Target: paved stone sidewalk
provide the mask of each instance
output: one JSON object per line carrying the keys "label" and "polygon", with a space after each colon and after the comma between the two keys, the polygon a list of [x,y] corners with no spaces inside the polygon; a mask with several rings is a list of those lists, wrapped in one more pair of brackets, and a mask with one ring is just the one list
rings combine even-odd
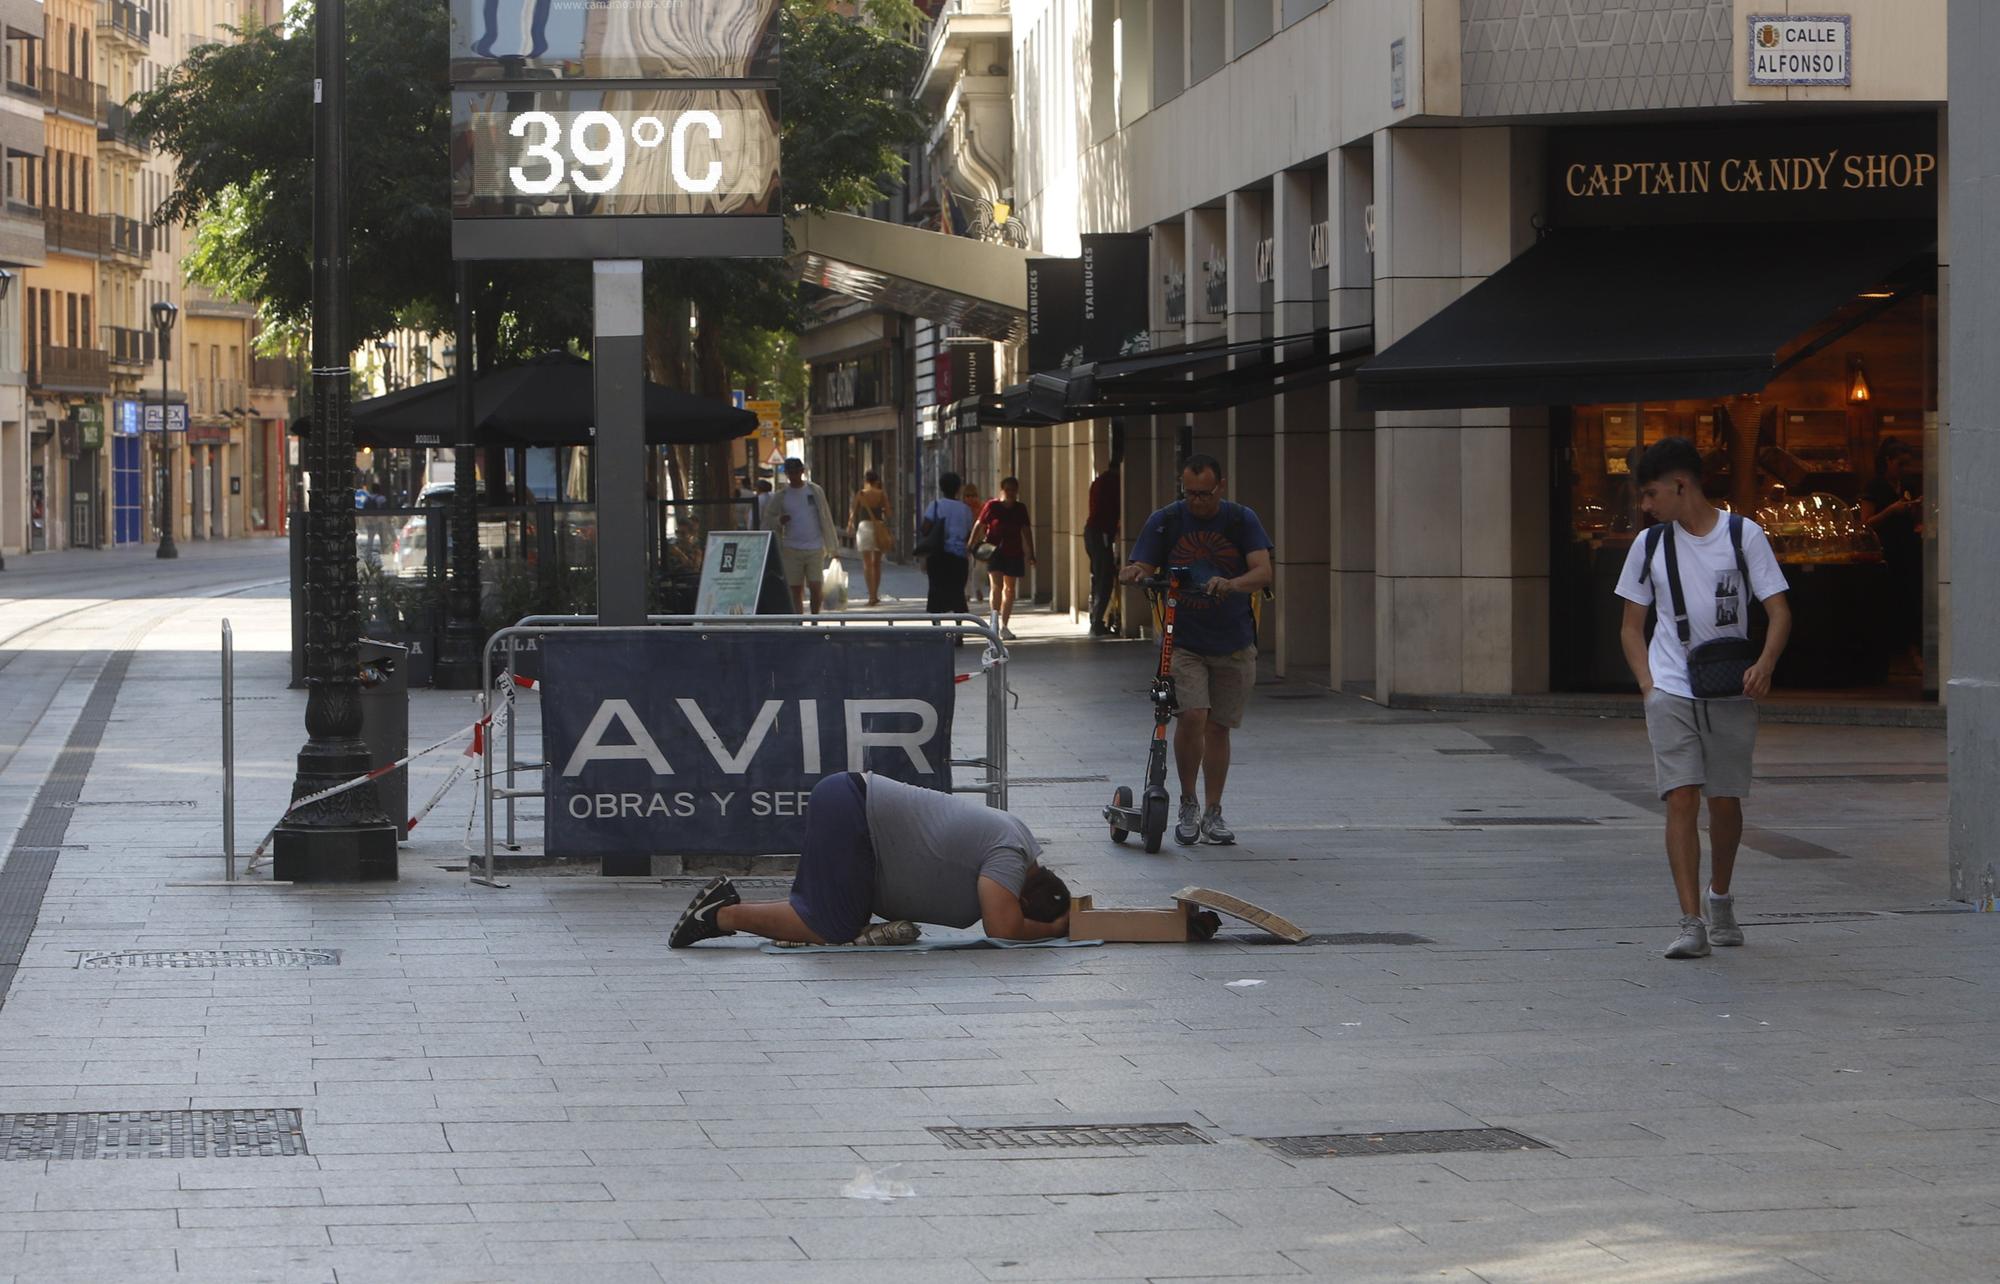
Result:
{"label": "paved stone sidewalk", "polygon": [[[1146,728],[1144,644],[1061,641],[1067,622],[1017,618],[1015,760],[1015,800],[1072,884],[1109,902],[1152,903],[1193,882],[1263,901],[1322,935],[1301,948],[1236,935],[1208,945],[852,956],[768,956],[733,941],[674,954],[662,938],[689,885],[530,873],[502,892],[465,885],[463,786],[407,847],[395,887],[226,889],[180,885],[219,873],[212,639],[223,613],[237,624],[245,845],[281,807],[301,733],[301,695],[284,690],[285,603],[250,597],[188,604],[148,634],[133,660],[0,1023],[0,1112],[298,1108],[308,1154],[273,1158],[0,1161],[0,1281],[58,1279],[956,1281],[1273,1279],[1555,1281],[1987,1280],[2000,1260],[1992,917],[1941,911],[1944,742],[1934,731],[1767,728],[1739,886],[1751,945],[1691,964],[1660,959],[1674,915],[1637,723],[1397,713],[1307,687],[1259,688],[1228,797],[1239,846],[1144,853],[1110,844],[1095,809],[1139,770]],[[1289,1134],[1513,1127],[1546,1150],[1293,1160],[1253,1139]],[[929,1127],[1060,1123],[1190,1123],[1207,1144],[988,1151],[947,1149]],[[338,949],[336,967],[85,970],[86,951]],[[422,692],[412,713],[420,743],[472,720],[466,697]],[[443,754],[416,775],[418,799],[449,769]]]}

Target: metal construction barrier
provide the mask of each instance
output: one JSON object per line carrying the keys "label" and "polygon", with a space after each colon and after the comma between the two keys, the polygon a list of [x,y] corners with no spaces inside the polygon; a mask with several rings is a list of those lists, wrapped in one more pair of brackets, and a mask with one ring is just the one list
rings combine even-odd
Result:
{"label": "metal construction barrier", "polygon": [[[985,640],[981,663],[986,685],[985,752],[978,758],[948,760],[951,767],[978,770],[979,779],[963,785],[954,784],[951,792],[984,794],[989,806],[1004,810],[1008,807],[1007,728],[1009,693],[1006,672],[1008,656],[997,617],[983,618],[971,614],[853,613],[826,615],[704,616],[649,616],[642,626],[600,626],[595,615],[530,616],[491,635],[482,652],[482,685],[485,717],[493,732],[484,737],[480,748],[484,830],[480,859],[467,861],[470,882],[491,887],[506,887],[495,879],[496,803],[505,809],[505,847],[518,851],[516,799],[543,796],[543,787],[519,787],[516,774],[545,764],[520,762],[516,746],[516,718],[507,715],[522,689],[539,690],[538,682],[516,678],[513,639],[577,630],[600,634],[644,634],[667,628],[689,628],[708,633],[794,633],[800,629],[831,630],[906,626],[939,627]],[[496,654],[505,650],[503,665],[496,671]],[[495,709],[496,693],[509,707]]]}

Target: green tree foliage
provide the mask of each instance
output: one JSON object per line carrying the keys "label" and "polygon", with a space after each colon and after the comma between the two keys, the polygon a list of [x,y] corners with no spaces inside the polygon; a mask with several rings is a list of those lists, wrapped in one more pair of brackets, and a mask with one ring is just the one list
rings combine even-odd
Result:
{"label": "green tree foliage", "polygon": [[[309,0],[280,27],[247,27],[237,43],[199,46],[157,89],[134,98],[136,128],[176,159],[176,187],[154,217],[195,227],[189,277],[233,297],[258,300],[274,332],[297,335],[308,322],[311,300],[312,26]],[[347,0],[350,283],[356,343],[403,324],[448,329],[452,302],[449,190],[448,10],[442,0]],[[781,94],[784,189],[788,205],[804,210],[851,208],[877,200],[902,170],[901,151],[922,136],[923,121],[906,92],[922,56],[908,37],[919,16],[907,0],[868,0],[860,18],[845,17],[817,0],[784,0]],[[652,263],[647,283],[655,314],[695,312],[711,356],[689,358],[694,366],[714,366],[714,354],[754,350],[737,332],[792,328],[797,322],[796,288],[779,263],[683,260]],[[487,351],[522,353],[583,342],[590,327],[588,265],[526,262],[473,264]],[[684,388],[712,383],[716,374],[687,369]]]}

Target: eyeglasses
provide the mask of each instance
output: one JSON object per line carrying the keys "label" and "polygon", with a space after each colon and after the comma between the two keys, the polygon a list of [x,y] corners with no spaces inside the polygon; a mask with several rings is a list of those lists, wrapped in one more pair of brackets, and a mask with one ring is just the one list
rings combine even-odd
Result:
{"label": "eyeglasses", "polygon": [[1219,487],[1213,487],[1206,489],[1195,489],[1183,488],[1182,493],[1183,498],[1190,501],[1203,500],[1216,497],[1219,491]]}

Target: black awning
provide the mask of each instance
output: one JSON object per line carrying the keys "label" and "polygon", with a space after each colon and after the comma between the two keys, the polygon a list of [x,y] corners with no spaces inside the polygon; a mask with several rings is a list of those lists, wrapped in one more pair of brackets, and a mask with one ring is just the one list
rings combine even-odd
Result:
{"label": "black awning", "polygon": [[1780,370],[1783,351],[1858,295],[1935,261],[1936,225],[1881,222],[1563,229],[1554,232],[1361,368],[1357,377],[1363,410],[1409,410],[1705,398],[1761,391]]}
{"label": "black awning", "polygon": [[1371,327],[1359,326],[1236,342],[1214,341],[1172,347],[1035,374],[1000,394],[997,405],[990,402],[980,411],[984,423],[1017,426],[1046,426],[1114,416],[1199,413],[1219,410],[1349,377],[1371,350],[1366,343]]}

